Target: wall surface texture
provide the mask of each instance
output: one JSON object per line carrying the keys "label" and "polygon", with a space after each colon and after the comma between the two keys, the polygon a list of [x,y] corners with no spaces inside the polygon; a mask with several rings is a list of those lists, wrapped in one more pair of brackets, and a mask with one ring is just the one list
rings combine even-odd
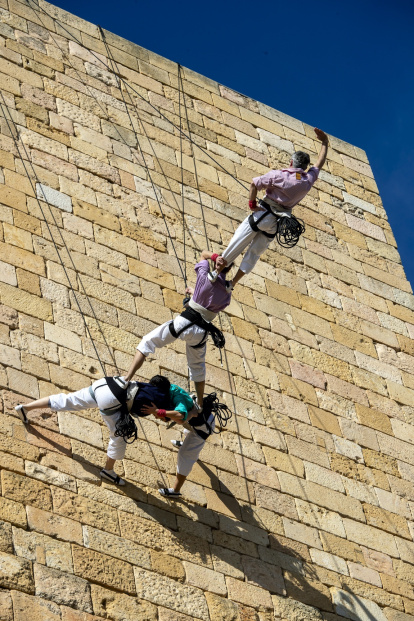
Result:
{"label": "wall surface texture", "polygon": [[[176,454],[169,440],[181,436],[150,417],[139,425],[139,437],[117,469],[129,481],[124,490],[99,481],[109,435],[98,410],[70,413],[38,412],[26,428],[15,416],[14,405],[28,399],[83,387],[103,374],[94,346],[109,375],[126,370],[141,336],[180,310],[184,291],[183,269],[194,284],[193,266],[204,247],[220,252],[246,214],[250,178],[288,164],[292,149],[307,149],[314,162],[319,145],[310,126],[183,68],[181,92],[177,65],[106,31],[107,49],[97,27],[44,2],[0,0],[0,381],[2,392],[0,427],[0,618],[6,621],[183,620],[267,621],[338,620],[405,621],[414,618],[414,300],[364,151],[331,136],[327,165],[313,189],[294,211],[307,225],[298,247],[287,251],[273,243],[253,272],[236,289],[231,307],[220,316],[227,343],[223,366],[212,344],[207,351],[207,383],[236,413],[225,432],[210,438],[177,503],[160,498],[156,489],[174,478]],[[183,343],[176,342],[144,363],[141,379],[160,371],[187,388],[187,371]],[[113,57],[118,76],[108,69],[108,55]],[[179,135],[179,124],[196,145]]]}

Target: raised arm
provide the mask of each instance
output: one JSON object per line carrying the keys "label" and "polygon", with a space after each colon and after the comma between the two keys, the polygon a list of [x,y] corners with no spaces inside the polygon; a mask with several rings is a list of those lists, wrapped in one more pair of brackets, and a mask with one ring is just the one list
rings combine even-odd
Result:
{"label": "raised arm", "polygon": [[322,143],[317,162],[316,161],[315,168],[321,169],[325,163],[327,155],[328,149],[328,138],[327,134],[318,128],[314,128],[315,133],[317,137]]}
{"label": "raised arm", "polygon": [[214,253],[211,252],[207,250],[203,250],[201,253],[200,258],[200,260],[210,260],[212,257]]}

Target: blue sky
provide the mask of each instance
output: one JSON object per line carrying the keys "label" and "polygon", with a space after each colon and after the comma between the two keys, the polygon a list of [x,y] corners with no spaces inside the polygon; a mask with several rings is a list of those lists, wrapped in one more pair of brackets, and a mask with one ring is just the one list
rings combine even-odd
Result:
{"label": "blue sky", "polygon": [[408,278],[414,284],[414,135],[413,112],[414,2],[407,0],[350,0],[346,2],[326,0],[287,2],[281,1],[254,3],[243,0],[211,0],[207,3],[130,0],[114,3],[107,0],[55,0],[54,4],[234,89],[364,149],[368,155]]}

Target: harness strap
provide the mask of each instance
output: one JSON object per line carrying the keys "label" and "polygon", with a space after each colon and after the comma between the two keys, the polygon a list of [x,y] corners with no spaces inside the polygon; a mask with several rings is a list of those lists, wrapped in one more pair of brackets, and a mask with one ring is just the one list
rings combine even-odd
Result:
{"label": "harness strap", "polygon": [[190,324],[188,324],[177,331],[174,326],[174,321],[170,322],[169,327],[170,332],[174,338],[178,338],[181,334],[191,326],[196,325],[205,331],[200,343],[191,347],[195,349],[200,348],[205,344],[209,333],[211,335],[215,346],[221,349],[225,344],[225,339],[223,333],[215,326],[211,323],[204,320],[198,312],[191,308],[187,308],[182,312],[180,316],[188,320]]}
{"label": "harness strap", "polygon": [[105,377],[108,387],[122,406],[119,408],[120,416],[116,424],[114,436],[122,436],[125,442],[129,444],[128,440],[132,438],[131,442],[137,439],[137,427],[129,412],[128,401],[128,393],[127,389],[122,389],[114,379],[113,377]]}
{"label": "harness strap", "polygon": [[271,210],[269,205],[265,201],[260,201],[260,205],[266,209],[266,210],[263,214],[262,213],[256,221],[252,212],[248,219],[249,224],[253,231],[262,233],[262,234],[271,239],[275,239],[277,232],[273,234],[259,229],[258,225],[269,213],[273,213]]}

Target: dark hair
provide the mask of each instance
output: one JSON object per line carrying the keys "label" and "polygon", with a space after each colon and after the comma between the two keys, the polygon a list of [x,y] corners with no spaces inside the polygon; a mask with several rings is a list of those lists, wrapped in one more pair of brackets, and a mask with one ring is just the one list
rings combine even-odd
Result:
{"label": "dark hair", "polygon": [[310,162],[310,156],[306,153],[302,151],[298,151],[292,154],[293,167],[298,168],[305,170],[308,166]]}
{"label": "dark hair", "polygon": [[168,393],[170,388],[170,382],[168,378],[162,375],[155,375],[150,379],[149,383],[152,385],[157,387],[161,391],[165,393]]}
{"label": "dark hair", "polygon": [[224,268],[221,272],[223,274],[225,274],[229,272],[232,268],[234,264],[235,263],[231,263],[230,265]]}

